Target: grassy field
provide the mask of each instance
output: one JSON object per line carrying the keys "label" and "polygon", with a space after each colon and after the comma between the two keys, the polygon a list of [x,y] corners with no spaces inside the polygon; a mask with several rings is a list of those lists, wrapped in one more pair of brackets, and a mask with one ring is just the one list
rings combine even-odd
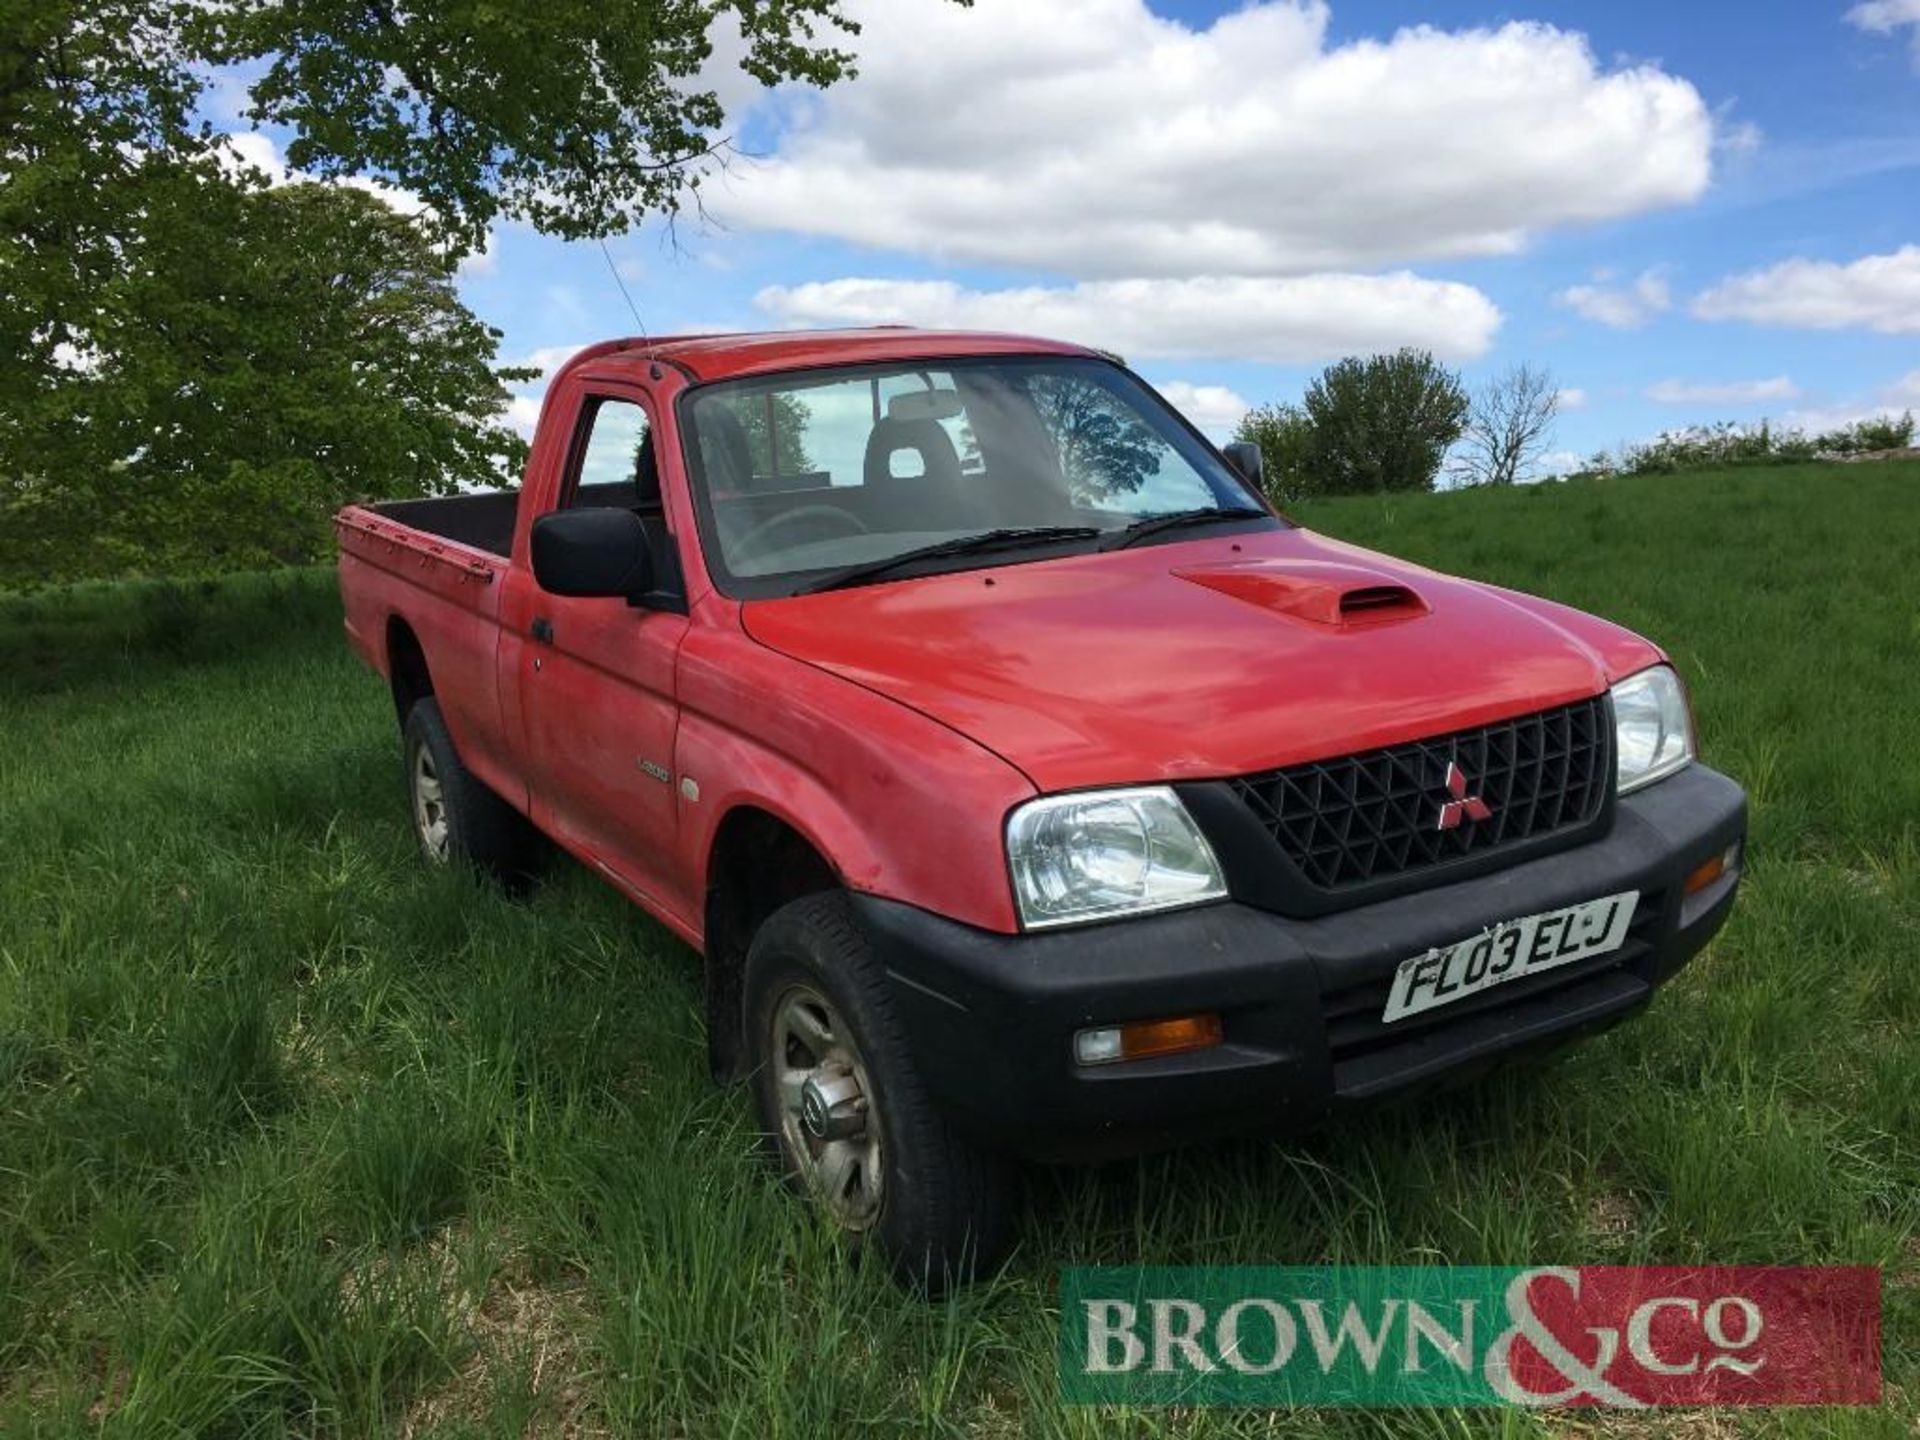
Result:
{"label": "grassy field", "polygon": [[[865,1431],[987,1434],[1838,1434],[1913,1435],[1920,1387],[1920,463],[1573,483],[1530,490],[1318,505],[1302,518],[1339,536],[1600,611],[1663,641],[1693,684],[1708,760],[1749,785],[1755,805],[1749,885],[1730,927],[1643,1018],[1560,1060],[1298,1144],[1243,1143],[1106,1169],[1033,1175],[1021,1249],[1004,1278],[937,1307],[914,1302],[837,1253],[757,1161],[744,1097],[706,1084],[694,956],[571,863],[517,902],[413,859],[388,699],[342,643],[329,574],[241,580],[212,589],[94,588],[0,604],[0,1434],[820,1434]],[[1055,1273],[1063,1264],[1162,1263],[1805,1262],[1884,1266],[1889,1394],[1883,1409],[1621,1419],[1500,1413],[1109,1413],[1061,1406],[1053,1372]]]}

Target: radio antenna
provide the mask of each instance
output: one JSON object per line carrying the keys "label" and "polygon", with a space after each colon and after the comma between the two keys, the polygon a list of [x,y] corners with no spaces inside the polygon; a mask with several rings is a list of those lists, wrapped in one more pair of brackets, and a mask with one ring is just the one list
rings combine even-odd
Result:
{"label": "radio antenna", "polygon": [[650,361],[654,362],[655,370],[654,378],[659,379],[657,358],[643,318],[620,274],[604,238],[597,236],[598,244],[614,281],[635,321],[644,350]]}

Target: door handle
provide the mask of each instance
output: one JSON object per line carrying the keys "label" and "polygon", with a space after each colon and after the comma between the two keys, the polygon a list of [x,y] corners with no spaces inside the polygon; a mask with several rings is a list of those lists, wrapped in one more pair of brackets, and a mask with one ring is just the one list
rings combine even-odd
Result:
{"label": "door handle", "polygon": [[553,642],[554,634],[551,620],[545,617],[536,617],[531,623],[531,635],[534,640],[543,643],[549,644]]}

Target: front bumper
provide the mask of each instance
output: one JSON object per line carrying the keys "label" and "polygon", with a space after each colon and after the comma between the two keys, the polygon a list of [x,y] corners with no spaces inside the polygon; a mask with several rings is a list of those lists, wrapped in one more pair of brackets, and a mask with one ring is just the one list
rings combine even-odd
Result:
{"label": "front bumper", "polygon": [[[1746,797],[1733,781],[1698,764],[1618,802],[1610,833],[1588,844],[1462,881],[1313,919],[1290,918],[1234,902],[1062,931],[1010,936],[977,930],[898,903],[859,895],[855,904],[890,979],[894,1004],[925,1084],[953,1121],[988,1143],[1038,1158],[1090,1158],[1145,1151],[1231,1130],[1307,1130],[1348,1107],[1478,1068],[1513,1052],[1551,1046],[1633,1014],[1717,932],[1740,880],[1737,866],[1692,897],[1683,894],[1684,877],[1746,833]],[[1379,1020],[1398,963],[1498,922],[1629,889],[1642,896],[1623,948],[1506,984],[1386,1027]],[[1207,1051],[1094,1067],[1074,1062],[1071,1038],[1079,1029],[1204,1011],[1221,1014],[1225,1042]]]}

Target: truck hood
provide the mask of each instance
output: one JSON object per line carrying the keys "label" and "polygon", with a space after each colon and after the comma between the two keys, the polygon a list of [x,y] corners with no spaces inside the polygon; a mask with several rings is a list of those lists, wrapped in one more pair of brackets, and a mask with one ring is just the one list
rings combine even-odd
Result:
{"label": "truck hood", "polygon": [[1468,728],[1593,695],[1621,676],[1661,658],[1657,649],[1620,628],[1560,605],[1429,571],[1295,528],[1209,538],[919,578],[744,605],[741,622],[758,642],[906,704],[968,736],[1018,767],[1042,790],[1237,775]]}

